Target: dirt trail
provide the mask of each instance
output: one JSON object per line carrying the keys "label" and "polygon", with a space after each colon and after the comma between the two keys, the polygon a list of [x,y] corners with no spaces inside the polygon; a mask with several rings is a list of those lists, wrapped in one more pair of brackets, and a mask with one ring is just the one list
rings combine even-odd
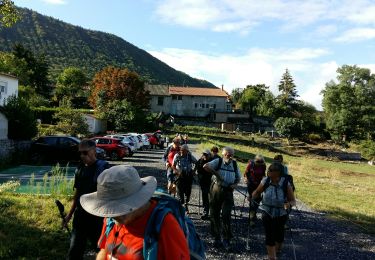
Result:
{"label": "dirt trail", "polygon": [[[291,212],[289,224],[290,229],[286,230],[285,243],[282,253],[277,259],[375,259],[375,237],[364,234],[358,228],[343,222],[335,221],[328,218],[323,214],[313,211],[299,201],[296,209]],[[232,240],[236,253],[219,252],[213,245],[213,240],[209,232],[209,221],[202,221],[198,213],[199,209],[198,190],[198,186],[194,184],[191,198],[190,217],[194,222],[198,232],[206,245],[207,259],[266,259],[266,252],[264,242],[264,234],[261,220],[258,220],[255,227],[250,230],[249,240],[247,240],[248,234],[248,227],[247,223],[248,213],[248,205],[244,199],[244,196],[237,191],[234,192],[235,202],[235,211],[233,211],[232,222],[233,232],[236,238]],[[132,157],[125,158],[122,163],[133,165],[138,171],[142,177],[151,175],[156,177],[158,181],[158,187],[166,188],[166,178],[164,164],[161,160],[164,150],[139,151]],[[195,156],[199,156],[195,145],[188,145]],[[244,193],[246,189],[243,183],[237,188]],[[249,241],[249,250],[246,250],[247,241]]]}

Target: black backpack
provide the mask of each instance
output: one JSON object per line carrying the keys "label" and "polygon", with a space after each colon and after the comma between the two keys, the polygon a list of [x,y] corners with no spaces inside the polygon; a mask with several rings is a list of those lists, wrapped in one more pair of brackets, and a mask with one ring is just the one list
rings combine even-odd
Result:
{"label": "black backpack", "polygon": [[[219,161],[218,165],[215,170],[218,171],[220,169],[223,162],[223,160],[220,156],[219,159],[218,157]],[[236,173],[238,168],[237,163],[235,160],[232,160],[233,164],[234,172]]]}

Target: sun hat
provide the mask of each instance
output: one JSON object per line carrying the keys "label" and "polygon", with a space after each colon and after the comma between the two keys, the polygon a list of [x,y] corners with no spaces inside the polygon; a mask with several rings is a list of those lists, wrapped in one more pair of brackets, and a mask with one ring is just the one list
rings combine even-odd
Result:
{"label": "sun hat", "polygon": [[80,202],[83,208],[90,214],[102,217],[115,217],[127,214],[139,208],[148,202],[156,189],[157,183],[155,177],[149,176],[144,178],[140,178],[137,171],[134,167],[126,165],[117,165],[103,171],[99,176],[97,180],[97,192],[87,194],[80,196]]}
{"label": "sun hat", "polygon": [[210,155],[210,150],[208,149],[204,149],[202,152],[202,154]]}

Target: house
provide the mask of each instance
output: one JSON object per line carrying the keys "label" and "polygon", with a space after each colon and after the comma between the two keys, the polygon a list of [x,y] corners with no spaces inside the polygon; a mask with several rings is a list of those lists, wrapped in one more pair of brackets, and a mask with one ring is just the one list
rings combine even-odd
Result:
{"label": "house", "polygon": [[7,139],[8,139],[8,121],[6,117],[1,112],[0,115],[0,140]]}
{"label": "house", "polygon": [[187,117],[198,118],[211,117],[210,114],[218,112],[230,112],[232,109],[232,103],[230,102],[229,95],[223,88],[209,88],[187,87],[181,87],[162,85],[146,85],[144,88],[150,92],[150,108],[151,112],[168,114],[179,117]]}
{"label": "house", "polygon": [[15,77],[11,75],[3,73],[0,72],[0,105],[4,105],[7,99],[8,98],[13,95],[18,95],[18,79]]}
{"label": "house", "polygon": [[92,115],[88,114],[84,114],[83,116],[87,123],[89,128],[89,132],[94,134],[103,133],[107,131],[107,122],[103,120],[101,120]]}

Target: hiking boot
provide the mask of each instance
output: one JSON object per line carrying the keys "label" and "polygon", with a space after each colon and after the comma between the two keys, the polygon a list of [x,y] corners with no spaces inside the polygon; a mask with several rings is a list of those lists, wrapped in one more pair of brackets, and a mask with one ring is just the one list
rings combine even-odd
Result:
{"label": "hiking boot", "polygon": [[208,214],[204,214],[201,218],[203,220],[209,220],[210,219]]}

